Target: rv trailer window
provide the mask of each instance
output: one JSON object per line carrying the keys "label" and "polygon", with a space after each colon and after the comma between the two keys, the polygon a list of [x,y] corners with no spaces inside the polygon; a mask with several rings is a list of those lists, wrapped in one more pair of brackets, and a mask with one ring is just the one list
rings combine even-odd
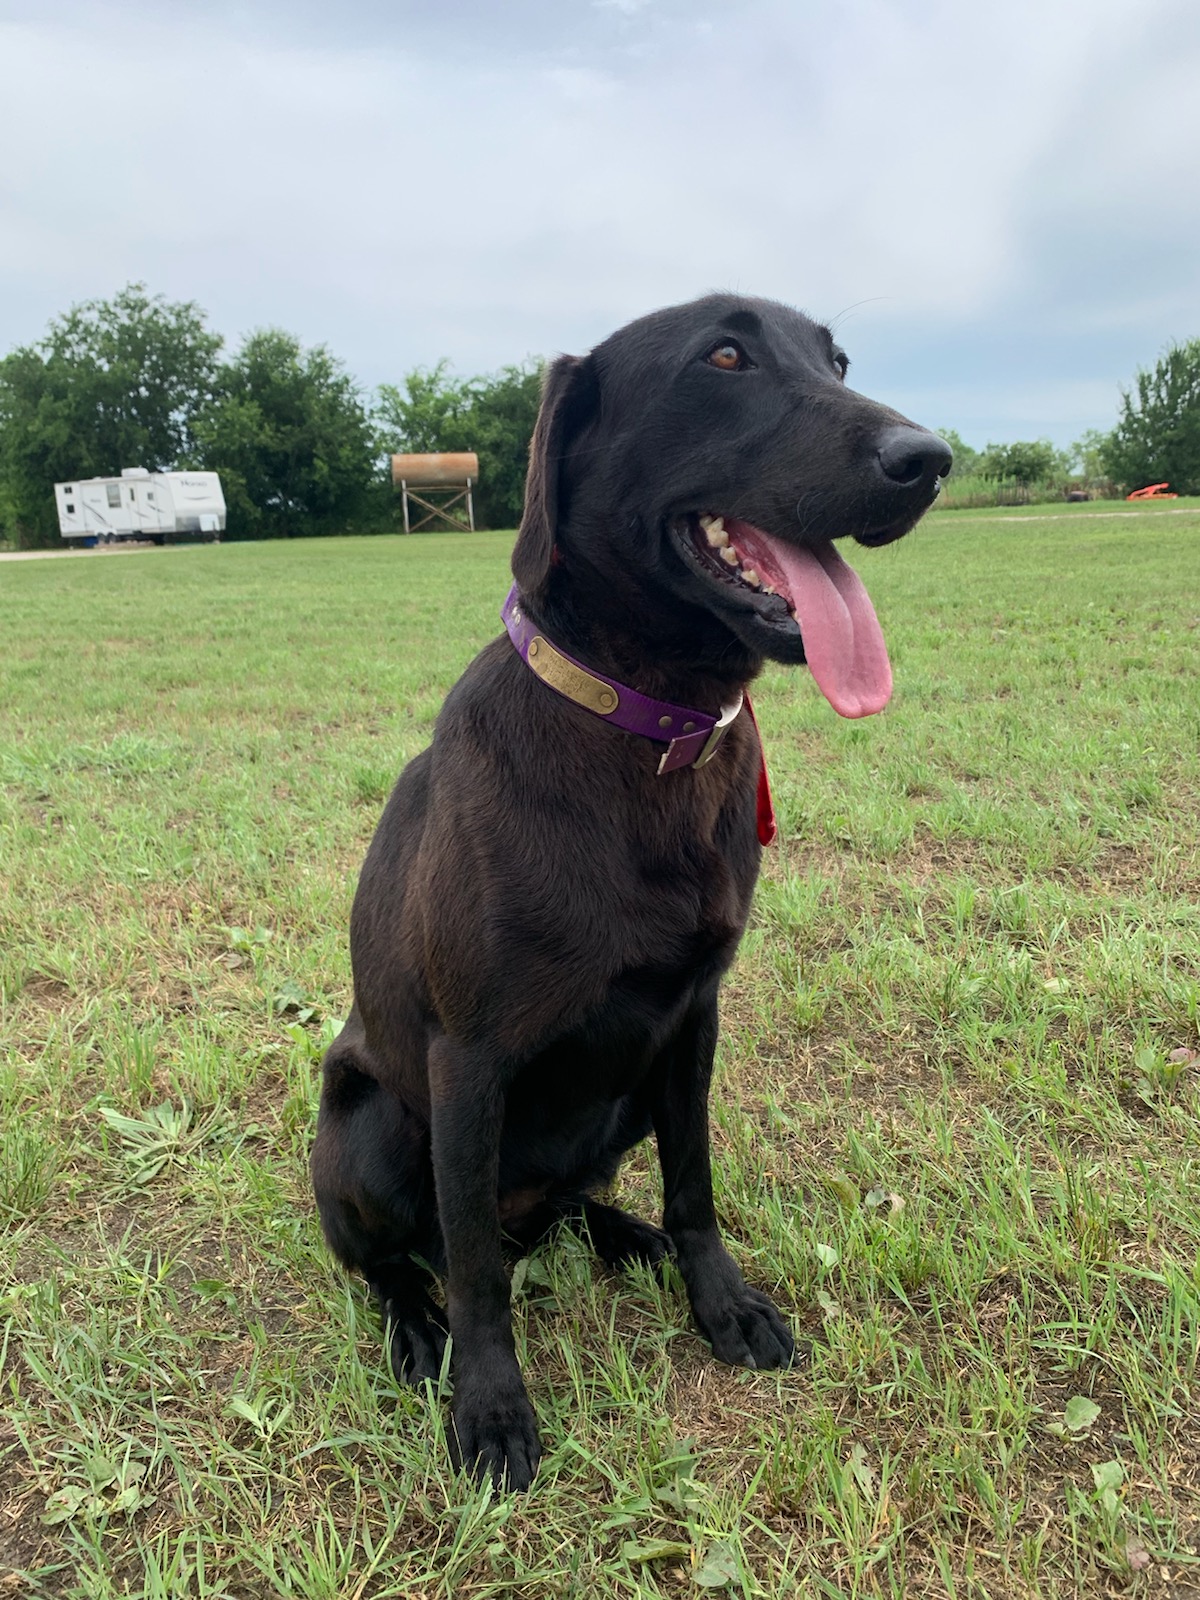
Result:
{"label": "rv trailer window", "polygon": [[135,500],[135,491],[131,486],[129,493],[129,499],[132,504]]}
{"label": "rv trailer window", "polygon": [[118,508],[120,503],[119,486],[115,484],[107,484],[106,489],[107,504],[111,508]]}
{"label": "rv trailer window", "polygon": [[67,503],[65,508],[68,515],[74,515],[75,511],[75,506],[71,503]]}
{"label": "rv trailer window", "polygon": [[147,500],[150,504],[154,502],[155,498],[154,492],[151,490],[147,490]]}
{"label": "rv trailer window", "polygon": [[63,491],[64,497],[70,496],[73,492],[71,486],[67,485],[63,485]]}

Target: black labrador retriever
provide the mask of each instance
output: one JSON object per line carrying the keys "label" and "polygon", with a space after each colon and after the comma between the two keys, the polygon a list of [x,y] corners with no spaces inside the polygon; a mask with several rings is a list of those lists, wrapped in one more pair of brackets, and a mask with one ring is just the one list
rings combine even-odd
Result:
{"label": "black labrador retriever", "polygon": [[[767,1296],[747,1283],[719,1237],[712,1196],[706,1105],[718,1028],[718,987],[742,935],[759,866],[760,741],[741,694],[768,658],[807,665],[833,707],[851,717],[882,709],[892,686],[885,646],[864,587],[833,547],[841,535],[875,546],[906,534],[935,498],[952,456],[943,440],[845,386],[847,361],[829,329],[778,303],[719,294],[636,320],[581,358],[559,357],[546,375],[502,636],[483,649],[445,700],[432,745],[403,770],[366,858],[350,924],[356,1002],[327,1056],[312,1171],[321,1220],[332,1251],[368,1281],[384,1308],[394,1372],[413,1383],[438,1375],[448,1330],[453,1337],[453,1441],[459,1461],[517,1490],[529,1486],[541,1455],[535,1418],[515,1356],[503,1237],[525,1247],[561,1221],[582,1231],[607,1264],[677,1257],[698,1327],[722,1362],[770,1369],[792,1359],[792,1334]],[[629,1150],[654,1130],[664,1182],[664,1232],[598,1200]],[[429,1267],[446,1278],[446,1312],[430,1296]]]}

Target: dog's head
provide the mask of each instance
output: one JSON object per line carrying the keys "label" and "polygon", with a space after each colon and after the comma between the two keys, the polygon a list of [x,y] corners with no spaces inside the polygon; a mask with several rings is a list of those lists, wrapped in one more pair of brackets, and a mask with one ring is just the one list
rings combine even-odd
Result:
{"label": "dog's head", "polygon": [[717,294],[634,321],[581,358],[562,356],[549,368],[531,453],[524,514],[512,566],[525,597],[552,610],[566,610],[587,569],[589,595],[603,594],[612,616],[675,654],[744,664],[746,677],[764,657],[808,664],[826,697],[842,715],[859,716],[881,709],[891,691],[891,673],[879,627],[862,583],[832,543],[847,534],[867,546],[889,542],[908,532],[933,501],[953,459],[945,441],[845,386],[847,359],[829,329],[780,303]]}

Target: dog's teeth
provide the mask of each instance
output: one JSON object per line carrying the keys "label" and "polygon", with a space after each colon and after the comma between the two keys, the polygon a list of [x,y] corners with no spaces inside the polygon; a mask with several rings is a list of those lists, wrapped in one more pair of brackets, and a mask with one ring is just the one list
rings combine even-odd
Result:
{"label": "dog's teeth", "polygon": [[724,522],[722,516],[716,516],[709,519],[708,527],[714,531],[720,533],[724,532]]}
{"label": "dog's teeth", "polygon": [[743,569],[742,576],[745,581],[751,585],[758,586],[760,580],[757,571],[753,569]]}
{"label": "dog's teeth", "polygon": [[769,595],[775,595],[777,591],[770,583],[762,583],[762,587],[764,592]]}
{"label": "dog's teeth", "polygon": [[732,566],[738,565],[738,557],[736,551],[727,542],[720,547],[720,555],[722,559]]}
{"label": "dog's teeth", "polygon": [[729,536],[723,530],[710,526],[706,531],[706,541],[711,548],[720,549],[729,545]]}
{"label": "dog's teeth", "polygon": [[701,514],[698,518],[699,525],[703,531],[707,531],[711,526],[714,520],[712,514]]}

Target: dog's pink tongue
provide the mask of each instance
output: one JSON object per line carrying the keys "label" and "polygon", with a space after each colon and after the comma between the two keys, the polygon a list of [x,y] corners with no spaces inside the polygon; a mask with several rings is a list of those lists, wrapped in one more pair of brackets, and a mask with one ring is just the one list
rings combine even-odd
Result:
{"label": "dog's pink tongue", "polygon": [[[762,542],[773,559],[762,564],[776,569],[770,580],[790,598],[804,642],[806,660],[819,688],[839,715],[852,719],[880,712],[890,700],[893,683],[885,642],[872,604],[863,583],[830,542],[814,548],[794,546],[755,529],[753,543]],[[725,523],[738,547],[743,543],[728,518]]]}

